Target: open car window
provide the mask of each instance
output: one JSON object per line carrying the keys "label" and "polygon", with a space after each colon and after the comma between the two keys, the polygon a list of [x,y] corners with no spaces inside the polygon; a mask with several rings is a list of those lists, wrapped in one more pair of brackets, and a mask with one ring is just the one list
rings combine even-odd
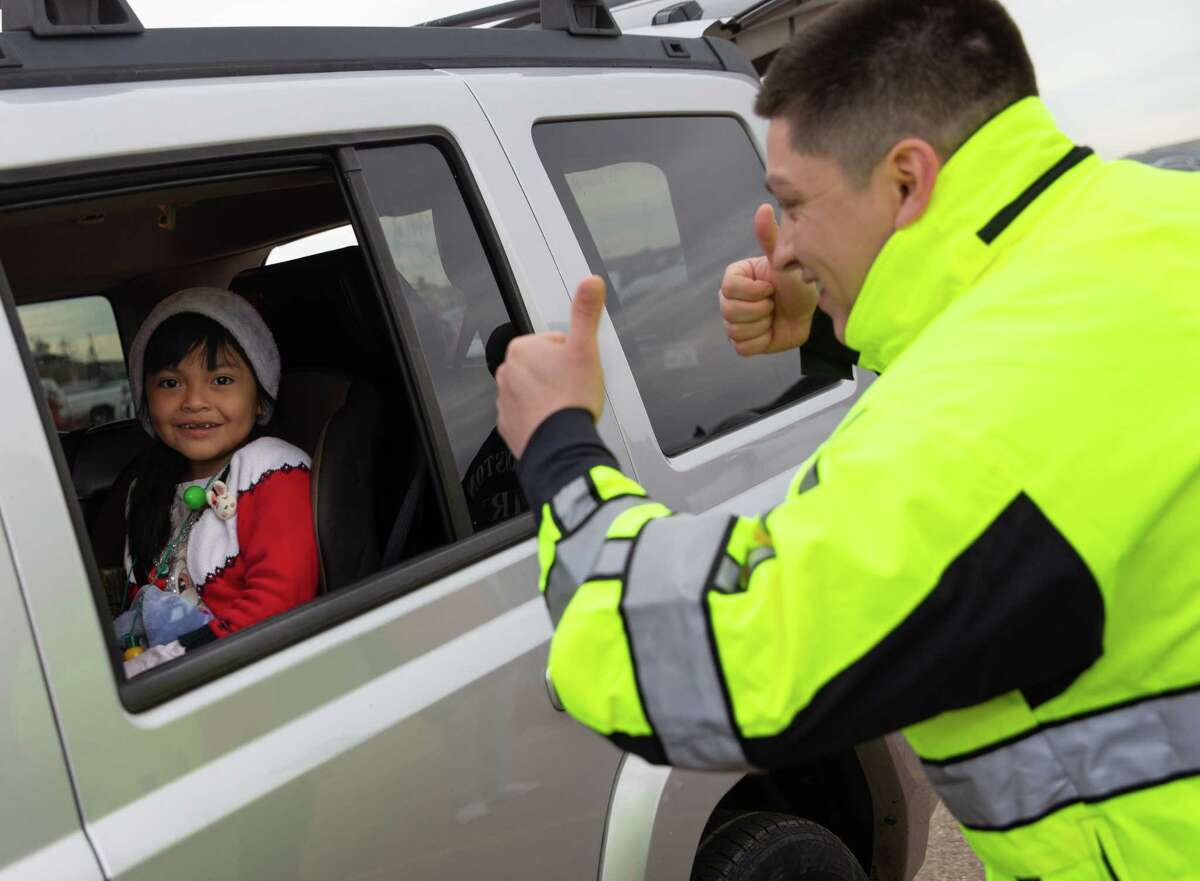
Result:
{"label": "open car window", "polygon": [[[78,513],[77,537],[95,563],[93,590],[121,683],[123,649],[153,647],[149,625],[119,635],[112,620],[144,612],[136,597],[145,589],[193,597],[213,638],[191,643],[173,634],[186,650],[140,676],[176,685],[151,688],[140,677],[124,682],[121,694],[135,705],[186,689],[427,582],[429,566],[471,533],[452,524],[447,498],[474,499],[476,530],[501,523],[525,509],[497,477],[511,471],[506,448],[495,445],[494,384],[482,351],[492,331],[512,323],[457,174],[439,149],[423,141],[361,150],[367,174],[387,181],[372,195],[384,208],[378,216],[357,216],[329,155],[259,163],[260,171],[215,163],[174,179],[160,171],[155,182],[82,181],[77,192],[0,214],[0,254],[30,359],[30,386],[44,399],[57,433],[50,439],[65,467],[64,494]],[[148,401],[134,400],[126,371],[127,347],[154,306],[179,289],[225,288],[252,305],[269,328],[279,349],[281,375],[270,421],[246,437],[221,473],[197,478],[207,492],[217,478],[238,503],[167,511],[169,540],[145,564],[126,545],[132,489],[162,445],[136,418]],[[252,561],[295,553],[295,529],[306,531],[316,565],[287,571],[284,603],[240,604],[266,610],[258,616],[223,611],[219,590],[252,593],[263,588]],[[377,224],[405,281],[400,304],[392,303],[359,238],[362,223]],[[251,528],[252,513],[286,480],[294,484],[286,530]],[[436,401],[422,403],[407,365],[419,360],[430,365]],[[413,336],[395,318],[401,304],[419,317]],[[250,450],[267,449],[275,459],[247,465]],[[208,432],[218,421],[192,420],[187,431]],[[188,476],[182,470],[166,484],[182,493]],[[443,482],[436,461],[451,462],[452,480]],[[224,534],[230,547],[205,545]],[[271,533],[288,535],[274,548]],[[308,587],[289,593],[299,577]]]}

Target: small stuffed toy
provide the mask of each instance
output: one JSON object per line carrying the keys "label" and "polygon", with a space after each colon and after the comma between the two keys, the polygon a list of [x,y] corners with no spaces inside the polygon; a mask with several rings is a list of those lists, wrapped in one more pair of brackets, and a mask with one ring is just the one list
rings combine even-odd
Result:
{"label": "small stuffed toy", "polygon": [[226,484],[219,480],[213,483],[207,493],[207,501],[221,520],[227,521],[233,518],[236,513],[237,503],[236,494],[230,491]]}

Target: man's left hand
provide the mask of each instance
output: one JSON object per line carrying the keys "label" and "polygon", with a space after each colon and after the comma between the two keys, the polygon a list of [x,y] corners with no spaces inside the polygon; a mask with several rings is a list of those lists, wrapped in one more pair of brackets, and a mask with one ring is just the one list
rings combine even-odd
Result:
{"label": "man's left hand", "polygon": [[560,410],[570,408],[587,409],[597,421],[603,410],[604,388],[596,338],[598,326],[604,311],[605,291],[603,279],[592,275],[579,284],[572,305],[569,333],[550,332],[517,337],[509,344],[504,361],[496,371],[498,430],[515,457],[521,458],[533,433],[546,418]]}

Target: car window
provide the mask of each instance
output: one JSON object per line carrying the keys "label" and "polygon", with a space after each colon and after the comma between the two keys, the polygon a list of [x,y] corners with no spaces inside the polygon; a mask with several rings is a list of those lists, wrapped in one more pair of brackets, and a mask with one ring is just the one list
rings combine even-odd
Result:
{"label": "car window", "polygon": [[467,204],[444,155],[431,144],[416,144],[357,151],[384,235],[420,339],[422,353],[429,368],[474,528],[496,525],[528,509],[515,474],[515,462],[496,430],[494,370],[503,356],[504,342],[515,332],[497,278]]}
{"label": "car window", "polygon": [[[214,166],[210,177],[191,174],[177,182],[109,191],[102,180],[58,202],[15,209],[0,232],[0,255],[34,366],[31,385],[40,385],[61,435],[55,439],[66,467],[63,490],[78,507],[98,576],[94,585],[106,632],[122,653],[177,644],[187,650],[171,666],[195,664],[218,676],[232,668],[211,658],[248,628],[273,627],[286,612],[311,612],[308,633],[371,603],[358,589],[386,569],[398,592],[416,586],[410,565],[460,538],[449,522],[445,494],[463,492],[458,482],[448,488],[419,467],[428,432],[406,379],[402,347],[432,348],[432,338],[396,334],[391,311],[350,225],[351,213],[332,169],[306,159],[254,175]],[[398,237],[417,237],[404,264],[422,286],[419,296],[441,333],[447,411],[474,426],[477,452],[494,426],[493,391],[483,395],[475,378],[492,382],[482,358],[453,348],[460,335],[484,333],[497,324],[495,309],[473,308],[468,293],[499,297],[478,240],[473,257],[461,245],[452,259],[479,258],[483,269],[437,272],[444,254],[430,231],[444,213],[460,239],[473,228],[450,171],[442,164],[444,191],[429,202],[430,170],[398,184],[418,188],[422,211],[397,213],[389,221]],[[249,303],[276,343],[278,363],[261,344],[248,353],[255,399],[229,397],[230,375],[214,378],[184,361],[214,331],[192,318],[165,329],[157,349],[169,375],[153,385],[161,424],[148,433],[135,416],[118,325],[132,335],[155,306],[177,291],[195,288],[228,289],[191,295],[241,327],[249,320],[236,298]],[[268,530],[254,529],[256,506],[285,505],[295,513]],[[104,298],[80,289],[82,278],[106,291]]]}
{"label": "car window", "polygon": [[269,266],[339,249],[358,244],[352,225],[344,224],[333,229],[322,231],[272,248],[264,264]]}
{"label": "car window", "polygon": [[83,296],[55,302],[22,305],[18,309],[18,315],[32,354],[44,396],[56,427],[61,431],[97,426],[134,416],[124,356],[110,301],[101,296]]}
{"label": "car window", "polygon": [[593,271],[606,277],[610,293],[608,309],[662,450],[672,456],[828,385],[828,380],[803,377],[796,352],[745,359],[735,353],[726,338],[715,299],[726,264],[758,252],[752,229],[753,212],[763,200],[763,164],[744,127],[735,119],[724,116],[585,120],[544,123],[534,126],[534,140]]}

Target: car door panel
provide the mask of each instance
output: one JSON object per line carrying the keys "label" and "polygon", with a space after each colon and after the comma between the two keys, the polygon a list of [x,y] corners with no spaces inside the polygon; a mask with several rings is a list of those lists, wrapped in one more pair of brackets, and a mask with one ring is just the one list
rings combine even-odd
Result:
{"label": "car door panel", "polygon": [[[642,396],[611,320],[606,316],[600,327],[599,340],[609,394],[639,479],[656,498],[671,506],[695,512],[727,506],[739,496],[738,513],[760,513],[780,500],[787,476],[827,437],[852,403],[863,381],[845,381],[675,456],[665,456],[650,424]],[[466,76],[515,167],[541,168],[543,163],[533,138],[533,126],[544,120],[694,115],[737,116],[761,154],[766,124],[751,113],[756,86],[746,77],[728,74],[607,73],[605,91],[586,90],[582,81],[588,72],[542,73],[515,71],[472,72]],[[521,175],[521,183],[563,276],[568,282],[581,279],[592,271],[547,173]],[[712,301],[714,315],[719,277],[714,277]],[[706,80],[703,89],[696,86],[699,75]]]}
{"label": "car door panel", "polygon": [[[609,790],[621,753],[550,708],[542,681],[550,626],[537,591],[535,545],[531,538],[341,624],[143,712],[125,710],[109,663],[111,638],[95,611],[90,555],[80,549],[78,513],[64,497],[61,462],[41,433],[37,402],[16,382],[5,391],[6,420],[0,427],[0,500],[44,657],[86,827],[111,877],[125,879],[244,877],[274,878],[500,876],[592,879],[596,876]],[[411,128],[454,138],[470,167],[486,167],[480,188],[521,289],[563,289],[524,200],[502,205],[507,192],[520,190],[490,128],[462,83],[442,74],[387,73],[191,82],[77,89],[72,131],[96,133],[55,156],[56,161],[211,146],[214,139],[246,141]],[[187,121],[169,133],[144,123],[183,101],[190,109]],[[13,345],[0,345],[0,374],[18,378],[25,370]],[[0,105],[0,129],[13,130],[14,106]],[[37,163],[45,144],[29,142],[26,164]],[[601,431],[619,444],[615,423],[606,420]],[[544,328],[546,319],[534,305],[530,318]]]}
{"label": "car door panel", "polygon": [[[0,621],[4,622],[5,637],[0,643],[0,747],[4,757],[0,767],[0,791],[5,792],[4,807],[0,811],[0,881],[35,878],[51,878],[66,881],[99,881],[102,877],[96,857],[83,834],[34,641],[30,633],[19,586],[6,541],[0,528]],[[17,512],[0,508],[0,527],[5,513],[14,516]]]}

